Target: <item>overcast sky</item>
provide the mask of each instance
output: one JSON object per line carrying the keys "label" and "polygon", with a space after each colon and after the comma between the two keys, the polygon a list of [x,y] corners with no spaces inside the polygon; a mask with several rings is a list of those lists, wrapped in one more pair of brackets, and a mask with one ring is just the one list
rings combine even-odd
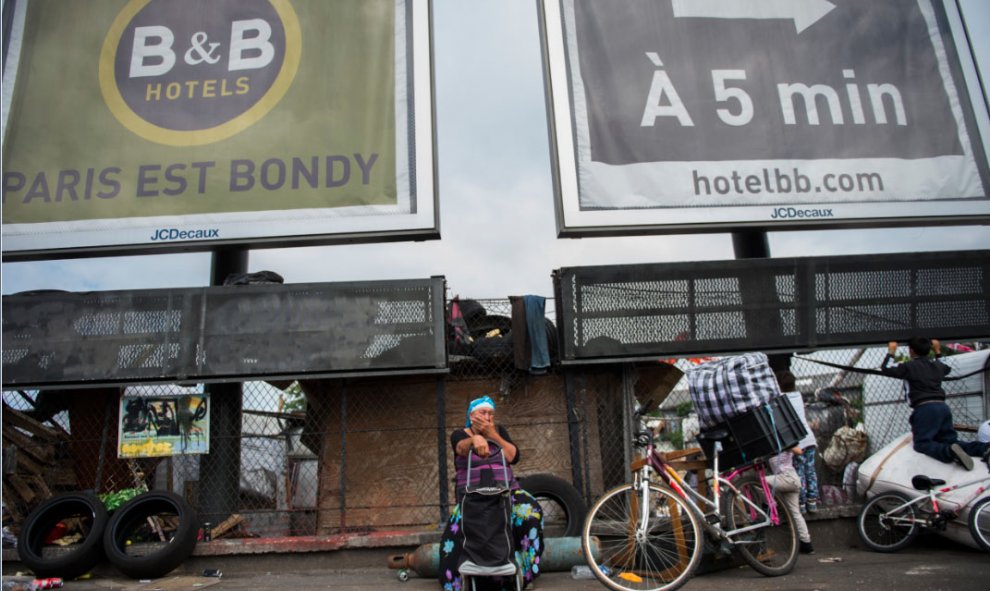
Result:
{"label": "overcast sky", "polygon": [[[726,234],[570,239],[557,239],[550,168],[536,0],[435,0],[435,47],[440,219],[442,240],[433,241],[250,251],[249,271],[272,270],[282,275],[288,283],[416,278],[445,275],[451,294],[483,299],[528,294],[552,295],[551,271],[564,266],[733,259],[730,235]],[[35,289],[106,290],[201,286],[209,284],[210,254],[186,254],[2,264],[3,294]],[[985,226],[770,233],[771,256],[780,257],[976,249],[990,249],[990,230]],[[990,78],[990,0],[960,0],[985,82]]]}

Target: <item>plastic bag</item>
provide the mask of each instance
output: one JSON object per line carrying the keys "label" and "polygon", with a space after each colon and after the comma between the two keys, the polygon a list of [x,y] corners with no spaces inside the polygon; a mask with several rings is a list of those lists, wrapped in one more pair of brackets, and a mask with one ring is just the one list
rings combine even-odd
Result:
{"label": "plastic bag", "polygon": [[835,471],[841,471],[849,462],[862,462],[866,456],[868,445],[868,437],[861,422],[855,428],[844,426],[835,431],[822,457],[826,466]]}

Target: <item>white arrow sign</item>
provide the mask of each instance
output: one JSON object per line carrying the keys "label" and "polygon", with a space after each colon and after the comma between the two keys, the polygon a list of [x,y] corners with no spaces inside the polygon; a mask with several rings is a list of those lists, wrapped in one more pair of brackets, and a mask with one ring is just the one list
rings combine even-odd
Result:
{"label": "white arrow sign", "polygon": [[672,0],[674,17],[689,18],[758,19],[793,19],[798,35],[819,20],[836,7],[826,0]]}

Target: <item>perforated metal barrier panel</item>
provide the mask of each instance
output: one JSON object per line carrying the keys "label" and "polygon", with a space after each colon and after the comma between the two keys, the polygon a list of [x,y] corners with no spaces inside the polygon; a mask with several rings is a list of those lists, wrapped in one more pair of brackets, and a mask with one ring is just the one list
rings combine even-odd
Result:
{"label": "perforated metal barrier panel", "polygon": [[418,280],[342,283],[248,285],[223,287],[78,293],[48,292],[3,297],[3,387],[27,387],[182,381],[198,382],[285,377],[290,378],[378,371],[440,371],[446,368],[443,277]]}
{"label": "perforated metal barrier panel", "polygon": [[903,340],[920,334],[939,339],[990,336],[990,250],[907,254],[743,260],[685,263],[562,268],[554,273],[563,363],[576,363],[622,358],[645,358],[686,354],[750,351],[784,351]]}

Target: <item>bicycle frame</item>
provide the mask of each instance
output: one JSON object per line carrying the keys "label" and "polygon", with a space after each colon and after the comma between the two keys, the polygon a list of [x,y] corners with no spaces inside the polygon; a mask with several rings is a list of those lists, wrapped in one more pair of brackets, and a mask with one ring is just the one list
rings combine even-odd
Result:
{"label": "bicycle frame", "polygon": [[978,478],[955,485],[927,491],[935,513],[939,513],[938,501],[940,496],[955,490],[982,483],[981,486],[978,486],[973,494],[966,498],[965,502],[959,504],[960,508],[967,506],[987,490],[990,485],[990,476],[986,477]]}
{"label": "bicycle frame", "polygon": [[888,518],[893,521],[913,521],[905,518],[892,515],[910,506],[920,504],[927,500],[932,508],[931,515],[912,520],[927,527],[931,527],[939,517],[940,513],[939,501],[942,496],[950,492],[963,488],[980,484],[972,495],[967,496],[966,500],[958,505],[960,509],[968,506],[990,487],[990,476],[984,476],[957,484],[936,489],[932,488],[887,512]]}
{"label": "bicycle frame", "polygon": [[[721,443],[716,441],[714,463],[714,471],[716,475],[712,478],[712,499],[704,496],[688,485],[681,476],[663,457],[656,449],[651,438],[646,446],[646,456],[636,473],[635,485],[642,495],[642,507],[648,507],[650,472],[656,473],[666,485],[685,501],[692,511],[701,517],[700,521],[705,531],[717,539],[733,545],[735,536],[771,525],[775,526],[781,524],[772,490],[765,478],[765,469],[762,463],[753,464],[734,469],[723,475],[718,473],[718,462]],[[745,504],[751,515],[750,525],[729,530],[723,529],[723,518],[720,501],[723,486],[729,489]],[[768,503],[767,511],[759,506],[735,487],[732,481],[747,471],[755,471]],[[644,511],[637,529],[637,536],[645,534],[649,515]]]}

